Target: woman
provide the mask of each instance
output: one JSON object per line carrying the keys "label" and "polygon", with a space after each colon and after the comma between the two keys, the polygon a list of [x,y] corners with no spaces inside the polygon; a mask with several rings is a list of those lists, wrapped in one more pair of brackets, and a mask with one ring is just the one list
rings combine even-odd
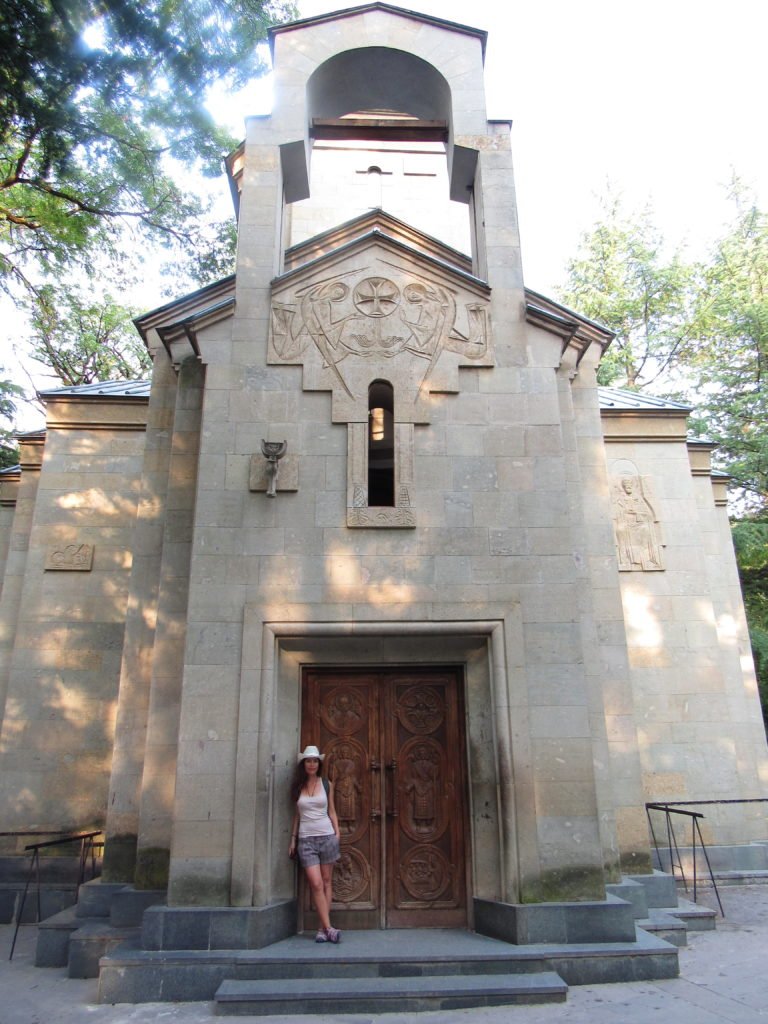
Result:
{"label": "woman", "polygon": [[310,888],[320,924],[314,941],[338,943],[341,937],[340,931],[332,927],[330,921],[330,909],[332,902],[332,876],[334,863],[340,859],[339,828],[334,802],[333,784],[321,778],[323,757],[316,746],[308,746],[299,754],[296,774],[291,789],[291,797],[296,806],[291,832],[289,856],[294,857],[298,846],[298,856]]}

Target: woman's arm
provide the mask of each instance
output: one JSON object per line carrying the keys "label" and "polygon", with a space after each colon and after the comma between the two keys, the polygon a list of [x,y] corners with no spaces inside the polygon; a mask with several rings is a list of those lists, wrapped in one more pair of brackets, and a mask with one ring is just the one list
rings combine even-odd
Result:
{"label": "woman's arm", "polygon": [[340,832],[334,799],[334,784],[329,781],[328,806],[328,814],[334,829],[335,835],[340,839]]}
{"label": "woman's arm", "polygon": [[299,817],[298,806],[295,812],[291,828],[291,837],[289,845],[289,856],[291,856],[295,850],[297,843],[299,823]]}

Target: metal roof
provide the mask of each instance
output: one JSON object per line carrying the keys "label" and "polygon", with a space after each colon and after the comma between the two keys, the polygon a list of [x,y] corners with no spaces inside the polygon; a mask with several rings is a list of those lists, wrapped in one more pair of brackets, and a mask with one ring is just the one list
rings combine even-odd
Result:
{"label": "metal roof", "polygon": [[149,398],[151,382],[149,380],[133,381],[117,381],[96,382],[90,384],[53,389],[37,392],[41,398],[52,397],[75,396],[79,397],[100,396],[115,398],[126,397]]}
{"label": "metal roof", "polygon": [[692,407],[688,405],[646,394],[618,388],[606,387],[598,387],[600,410],[671,411],[690,413]]}
{"label": "metal roof", "polygon": [[[598,387],[600,410],[612,410],[668,411],[689,412],[692,407],[674,401],[623,389],[608,387]],[[139,381],[108,381],[38,392],[43,397],[52,397],[75,396],[79,397],[102,396],[108,397],[149,398],[151,382],[147,380]]]}

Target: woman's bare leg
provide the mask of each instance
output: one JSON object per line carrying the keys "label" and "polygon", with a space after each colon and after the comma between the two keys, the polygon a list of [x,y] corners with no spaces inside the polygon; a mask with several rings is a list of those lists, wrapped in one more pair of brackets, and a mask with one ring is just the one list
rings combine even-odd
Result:
{"label": "woman's bare leg", "polygon": [[305,873],[311,892],[316,911],[322,928],[326,929],[331,928],[329,914],[329,903],[326,897],[325,880],[320,865],[312,865],[304,868]]}
{"label": "woman's bare leg", "polygon": [[334,864],[326,864],[320,866],[325,898],[329,914],[332,906],[333,898],[333,874]]}

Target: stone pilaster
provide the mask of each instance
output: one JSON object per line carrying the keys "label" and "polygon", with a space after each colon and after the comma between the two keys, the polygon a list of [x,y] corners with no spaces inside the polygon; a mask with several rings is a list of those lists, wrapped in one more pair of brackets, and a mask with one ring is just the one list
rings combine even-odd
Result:
{"label": "stone pilaster", "polygon": [[102,876],[105,881],[133,883],[134,878],[143,768],[145,755],[148,710],[157,614],[157,603],[167,508],[168,479],[178,378],[164,349],[160,347],[155,355],[139,500],[133,538],[133,556],[120,677],[115,732],[115,741],[107,809],[106,838]]}
{"label": "stone pilaster", "polygon": [[180,366],[171,440],[157,604],[157,616],[153,649],[140,806],[135,881],[137,888],[159,889],[168,883],[176,776],[179,726],[189,583],[189,564],[198,473],[200,426],[205,370],[198,361],[190,359]]}

